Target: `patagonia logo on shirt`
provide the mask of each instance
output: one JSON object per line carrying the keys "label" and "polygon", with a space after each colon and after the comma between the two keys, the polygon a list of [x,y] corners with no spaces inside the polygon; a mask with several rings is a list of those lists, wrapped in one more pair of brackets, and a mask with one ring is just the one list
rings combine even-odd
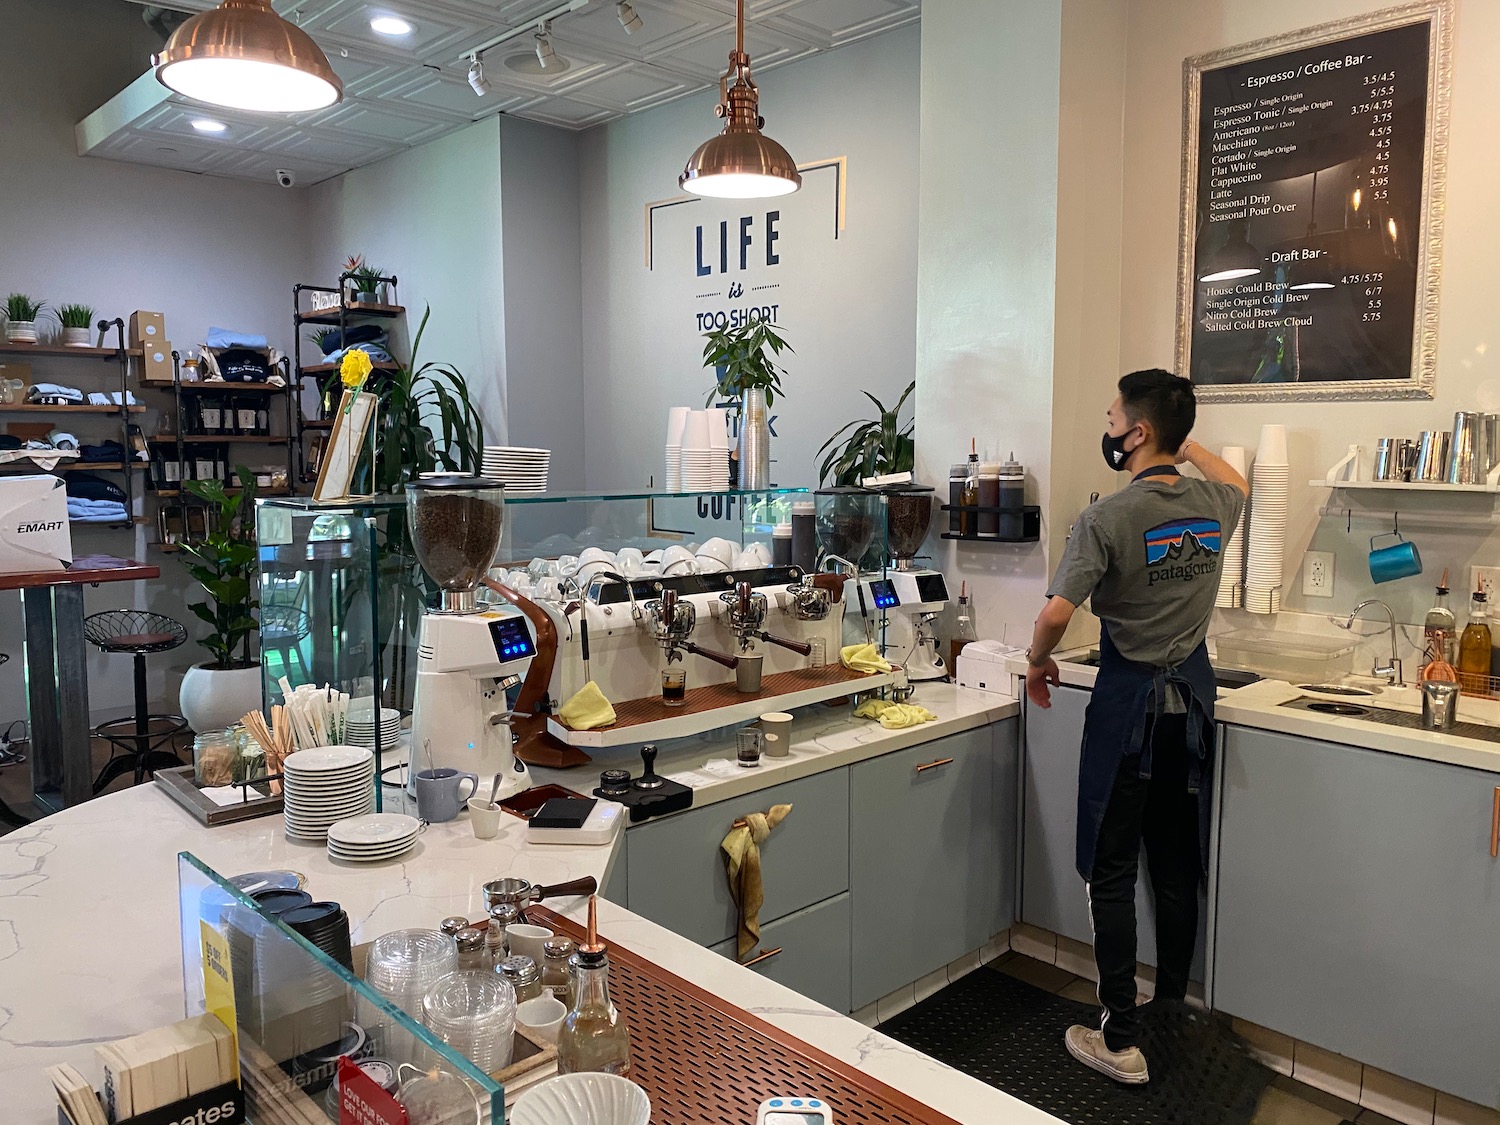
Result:
{"label": "patagonia logo on shirt", "polygon": [[1217,520],[1206,518],[1184,518],[1157,525],[1146,532],[1144,538],[1149,587],[1168,580],[1188,582],[1200,576],[1217,574],[1222,538],[1221,524]]}

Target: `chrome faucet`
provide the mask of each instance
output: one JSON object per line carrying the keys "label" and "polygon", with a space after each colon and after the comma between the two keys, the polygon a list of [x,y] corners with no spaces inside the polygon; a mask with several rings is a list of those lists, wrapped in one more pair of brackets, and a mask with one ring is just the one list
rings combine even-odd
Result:
{"label": "chrome faucet", "polygon": [[1370,599],[1358,604],[1341,627],[1352,631],[1354,622],[1362,610],[1370,606],[1378,606],[1387,613],[1391,640],[1391,655],[1388,665],[1382,666],[1377,659],[1374,663],[1371,672],[1372,676],[1385,676],[1392,686],[1404,686],[1401,662],[1397,656],[1397,635],[1394,614],[1389,605],[1379,600]]}

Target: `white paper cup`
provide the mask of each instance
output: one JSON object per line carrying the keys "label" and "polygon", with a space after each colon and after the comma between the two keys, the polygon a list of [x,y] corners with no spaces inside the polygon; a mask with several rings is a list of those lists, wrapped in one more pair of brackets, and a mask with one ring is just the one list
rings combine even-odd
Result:
{"label": "white paper cup", "polygon": [[713,409],[705,412],[709,415],[709,424],[710,443],[712,448],[727,451],[732,447],[729,434],[728,411]]}
{"label": "white paper cup", "polygon": [[790,749],[790,725],[793,719],[791,714],[783,712],[769,712],[761,715],[759,721],[764,737],[764,754],[768,757],[779,758],[788,756]]}
{"label": "white paper cup", "polygon": [[713,449],[710,413],[715,413],[705,410],[692,410],[685,421],[681,444],[683,451]]}
{"label": "white paper cup", "polygon": [[670,446],[681,446],[688,417],[693,411],[690,407],[681,406],[669,408],[665,445]]}
{"label": "white paper cup", "polygon": [[565,1004],[552,995],[545,995],[529,999],[516,1008],[516,1023],[525,1028],[532,1037],[547,1043],[556,1043],[560,1029],[568,1010]]}
{"label": "white paper cup", "polygon": [[533,958],[539,970],[545,961],[543,943],[554,936],[553,931],[544,927],[522,923],[507,926],[506,934],[511,954],[528,956]]}
{"label": "white paper cup", "polygon": [[471,823],[475,837],[479,839],[493,839],[497,834],[502,811],[498,804],[491,805],[487,798],[470,798],[467,803],[471,816]]}

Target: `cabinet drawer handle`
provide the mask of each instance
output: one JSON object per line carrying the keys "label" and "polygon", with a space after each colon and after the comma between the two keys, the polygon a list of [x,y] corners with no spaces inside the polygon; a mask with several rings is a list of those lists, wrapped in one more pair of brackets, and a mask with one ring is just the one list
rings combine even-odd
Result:
{"label": "cabinet drawer handle", "polygon": [[1490,850],[1492,858],[1500,857],[1500,787],[1496,787],[1493,794],[1492,807],[1491,842]]}
{"label": "cabinet drawer handle", "polygon": [[783,947],[776,947],[774,950],[763,951],[748,961],[742,963],[742,967],[750,967],[767,960],[783,952]]}
{"label": "cabinet drawer handle", "polygon": [[927,770],[951,764],[954,760],[952,757],[935,760],[929,763],[920,764],[915,767],[915,772],[919,774]]}

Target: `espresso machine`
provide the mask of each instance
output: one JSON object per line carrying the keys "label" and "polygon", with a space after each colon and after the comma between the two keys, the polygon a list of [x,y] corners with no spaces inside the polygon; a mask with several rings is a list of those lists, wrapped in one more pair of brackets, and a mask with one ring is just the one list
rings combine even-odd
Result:
{"label": "espresso machine", "polygon": [[407,526],[418,561],[441,592],[440,606],[422,616],[412,729],[410,781],[419,769],[451,767],[487,778],[502,774],[499,798],[513,795],[531,787],[528,769],[515,757],[506,690],[517,682],[538,649],[525,615],[509,607],[477,605],[475,593],[498,552],[503,524],[503,484],[483,478],[441,475],[407,483]]}

